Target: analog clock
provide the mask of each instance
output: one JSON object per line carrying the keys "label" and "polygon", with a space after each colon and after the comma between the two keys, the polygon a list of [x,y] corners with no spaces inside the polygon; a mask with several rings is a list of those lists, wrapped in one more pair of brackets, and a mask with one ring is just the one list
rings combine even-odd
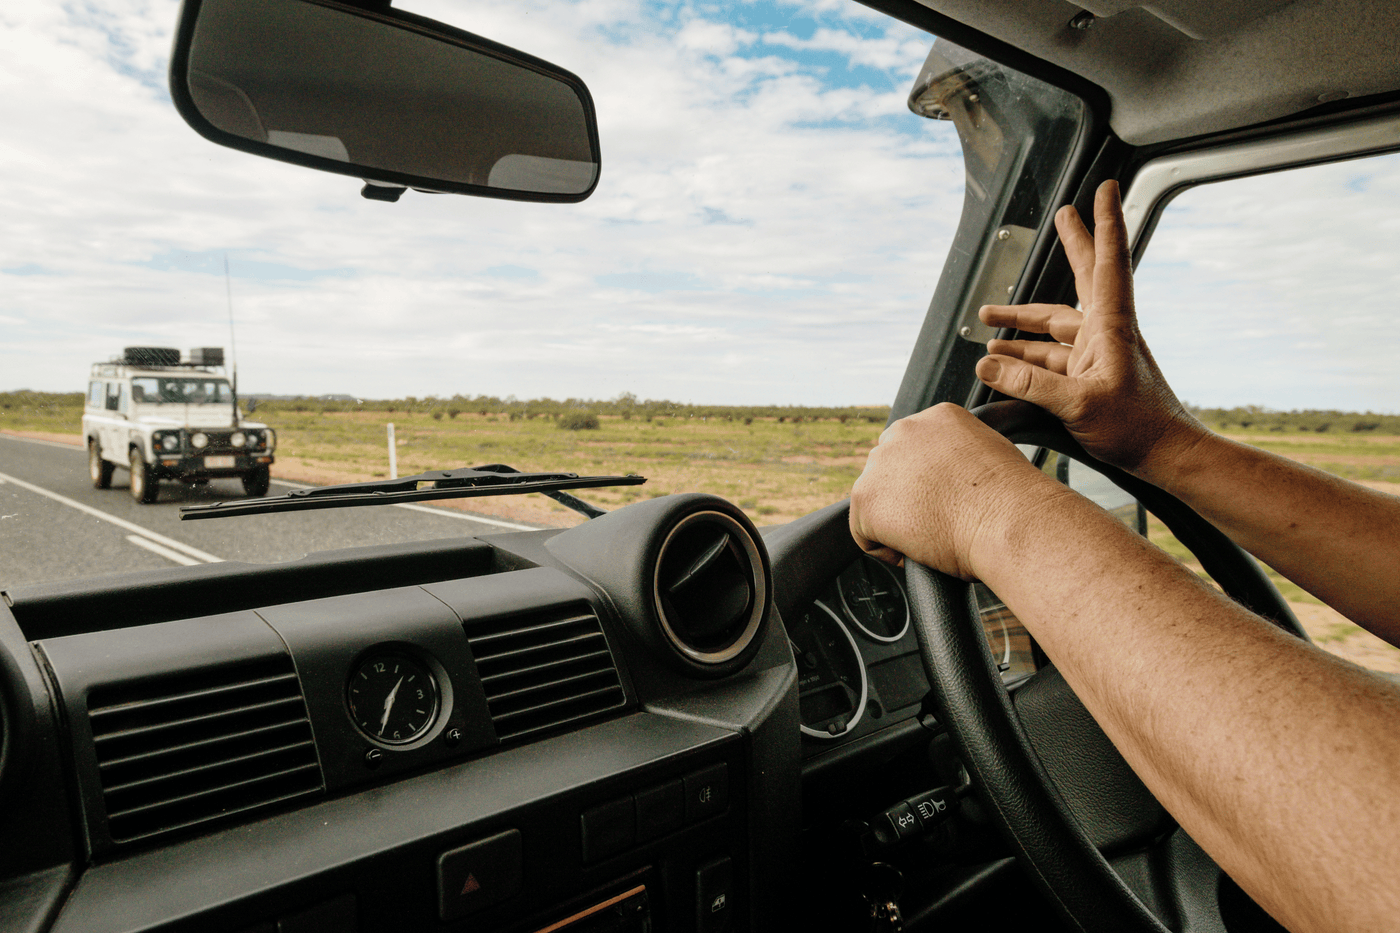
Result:
{"label": "analog clock", "polygon": [[385,652],[368,655],[353,671],[347,689],[347,702],[351,718],[359,729],[378,742],[392,745],[409,743],[423,736],[436,721],[439,705],[439,691],[435,677],[427,665],[402,654]]}

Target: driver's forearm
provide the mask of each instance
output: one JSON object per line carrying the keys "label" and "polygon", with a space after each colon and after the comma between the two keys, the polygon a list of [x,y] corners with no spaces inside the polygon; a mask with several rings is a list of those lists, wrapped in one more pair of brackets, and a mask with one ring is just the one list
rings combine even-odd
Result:
{"label": "driver's forearm", "polygon": [[1400,688],[1287,635],[1233,603],[1087,501],[1058,497],[1029,505],[977,540],[971,556],[974,570],[1016,612],[1142,779],[1189,833],[1251,894],[1292,929],[1362,930],[1391,928],[1400,914],[1400,891],[1392,872],[1400,860],[1400,777]]}
{"label": "driver's forearm", "polygon": [[1145,465],[1137,474],[1183,500],[1252,554],[1360,625],[1400,646],[1400,498],[1363,487],[1285,458],[1206,432],[1195,446],[1169,463]]}

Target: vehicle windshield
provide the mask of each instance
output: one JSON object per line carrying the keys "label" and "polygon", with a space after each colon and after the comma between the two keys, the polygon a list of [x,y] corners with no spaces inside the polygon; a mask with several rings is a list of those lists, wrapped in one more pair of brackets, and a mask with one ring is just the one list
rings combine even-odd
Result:
{"label": "vehicle windshield", "polygon": [[[980,139],[977,172],[963,166],[968,111],[914,113],[909,101],[935,38],[859,5],[756,3],[721,9],[680,4],[415,3],[396,5],[554,61],[587,81],[599,114],[603,163],[597,191],[580,205],[514,203],[409,191],[395,204],[361,198],[359,181],[226,151],[199,137],[176,116],[166,83],[175,10],[170,4],[105,4],[25,10],[1,26],[8,71],[29,90],[7,104],[6,144],[22,165],[0,182],[6,222],[1,315],[14,338],[0,343],[0,475],[160,530],[192,545],[203,559],[283,561],[328,548],[572,525],[586,518],[542,494],[364,511],[352,521],[322,511],[180,524],[178,508],[241,497],[260,488],[259,464],[270,469],[269,493],[500,462],[521,470],[645,475],[645,485],[579,492],[605,510],[669,493],[704,491],[732,500],[760,526],[790,521],[847,496],[886,420],[969,197],[987,199],[987,155],[1005,140]],[[109,376],[108,428],[83,426],[87,371],[132,344],[181,360],[191,347],[225,347],[247,434],[218,433],[227,416],[182,425],[209,446],[189,447],[173,435],[132,442],[144,410],[168,429],[173,406],[230,402],[228,382],[180,374],[132,378],[130,405]],[[85,542],[59,541],[33,490],[3,483],[7,543],[40,542],[0,562],[0,586],[169,566],[171,560],[108,528]],[[153,471],[139,511],[124,498],[135,452]],[[1072,141],[1060,135],[1052,158],[1030,162],[1035,186],[1048,185]],[[60,447],[21,446],[20,438],[73,447],[65,466],[21,460]],[[82,449],[108,465],[111,488],[91,489]],[[975,56],[940,41],[940,58],[980,74]],[[1021,133],[984,107],[970,118],[1002,135]],[[1013,81],[1017,96],[1051,89]]]}
{"label": "vehicle windshield", "polygon": [[229,383],[221,379],[206,379],[183,377],[139,377],[132,379],[132,400],[137,403],[158,404],[226,404],[233,401]]}

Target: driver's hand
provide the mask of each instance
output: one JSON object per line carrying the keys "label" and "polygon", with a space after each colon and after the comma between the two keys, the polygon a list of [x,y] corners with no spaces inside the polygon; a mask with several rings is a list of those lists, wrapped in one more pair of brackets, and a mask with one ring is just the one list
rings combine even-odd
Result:
{"label": "driver's hand", "polygon": [[1188,413],[1167,384],[1140,333],[1133,304],[1131,262],[1117,183],[1108,180],[1097,190],[1094,207],[1095,233],[1091,236],[1073,206],[1063,206],[1054,219],[1074,274],[1082,312],[1066,305],[983,306],[979,315],[986,324],[1051,335],[1055,342],[991,340],[988,344],[989,355],[977,363],[976,373],[983,382],[1006,395],[1030,401],[1054,414],[1092,455],[1134,473],[1151,462],[1167,469],[1171,458],[1189,450],[1207,429]]}
{"label": "driver's hand", "polygon": [[945,403],[895,422],[883,432],[852,492],[850,512],[851,533],[862,550],[896,565],[905,557],[965,580],[974,579],[977,554],[996,547],[995,538],[1007,518],[1024,513],[1029,504],[1065,488],[1037,470],[1015,446],[959,406]]}

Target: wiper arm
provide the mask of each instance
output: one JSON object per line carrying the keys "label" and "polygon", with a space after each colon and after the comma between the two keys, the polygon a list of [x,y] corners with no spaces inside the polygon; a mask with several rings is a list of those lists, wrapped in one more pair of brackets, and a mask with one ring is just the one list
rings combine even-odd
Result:
{"label": "wiper arm", "polygon": [[521,472],[503,464],[491,464],[478,467],[431,471],[391,480],[356,483],[293,490],[286,495],[182,507],[180,519],[187,520],[290,511],[415,502],[441,499],[521,494],[539,492],[591,518],[607,513],[603,510],[561,491],[567,489],[637,485],[645,483],[647,478],[638,475],[614,476],[585,476],[564,472]]}

